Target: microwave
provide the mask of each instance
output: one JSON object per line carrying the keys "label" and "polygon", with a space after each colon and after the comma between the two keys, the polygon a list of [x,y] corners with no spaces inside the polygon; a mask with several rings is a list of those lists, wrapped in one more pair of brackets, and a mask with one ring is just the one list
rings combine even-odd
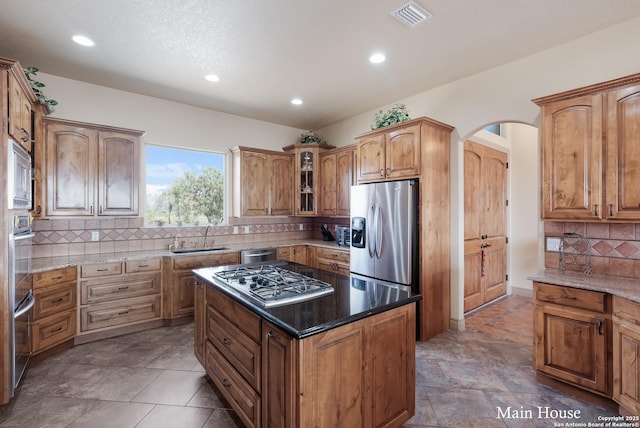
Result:
{"label": "microwave", "polygon": [[8,149],[8,207],[10,209],[15,209],[30,210],[33,208],[32,199],[32,163],[30,154],[21,146],[12,140],[9,140]]}

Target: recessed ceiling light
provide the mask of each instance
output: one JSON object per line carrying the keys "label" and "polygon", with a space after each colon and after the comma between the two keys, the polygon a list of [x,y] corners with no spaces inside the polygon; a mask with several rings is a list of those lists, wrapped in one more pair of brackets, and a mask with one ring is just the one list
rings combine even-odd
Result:
{"label": "recessed ceiling light", "polygon": [[206,76],[205,74],[205,79],[211,82],[217,82],[220,80],[218,76],[214,74],[207,74]]}
{"label": "recessed ceiling light", "polygon": [[291,100],[291,104],[296,105],[302,105],[303,103],[303,101],[302,100],[298,98],[295,98]]}
{"label": "recessed ceiling light", "polygon": [[369,57],[369,61],[374,64],[378,64],[384,62],[386,59],[385,55],[381,53],[374,53]]}
{"label": "recessed ceiling light", "polygon": [[72,38],[73,41],[78,44],[84,46],[90,47],[95,45],[95,44],[92,40],[85,36],[79,35],[74,35]]}

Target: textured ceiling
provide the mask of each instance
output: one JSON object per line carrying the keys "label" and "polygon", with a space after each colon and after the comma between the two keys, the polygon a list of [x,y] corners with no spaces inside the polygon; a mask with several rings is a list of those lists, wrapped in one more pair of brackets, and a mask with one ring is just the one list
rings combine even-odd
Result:
{"label": "textured ceiling", "polygon": [[[630,19],[640,16],[640,0],[415,0],[434,16],[410,30],[389,16],[390,12],[403,4],[404,0],[230,0],[0,0],[0,56],[18,59],[24,66],[35,65],[41,72],[299,128],[313,130],[426,90],[518,59]],[[96,41],[94,48],[85,48],[72,43],[69,38],[79,32]],[[385,51],[387,62],[375,66],[368,63],[367,57],[375,50]],[[219,74],[220,81],[212,84],[202,78],[207,73]],[[289,100],[298,96],[304,100],[303,106],[292,106]]]}

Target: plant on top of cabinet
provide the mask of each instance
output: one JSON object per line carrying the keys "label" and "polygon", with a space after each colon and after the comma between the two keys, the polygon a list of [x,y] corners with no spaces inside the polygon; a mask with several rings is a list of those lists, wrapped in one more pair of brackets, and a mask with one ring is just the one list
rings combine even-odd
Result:
{"label": "plant on top of cabinet", "polygon": [[328,144],[326,140],[321,136],[310,131],[309,131],[302,134],[300,140],[300,144],[319,144],[323,145]]}
{"label": "plant on top of cabinet", "polygon": [[373,130],[410,120],[410,116],[409,115],[406,107],[404,104],[398,103],[385,112],[380,110],[375,114],[374,121],[371,127],[372,131]]}
{"label": "plant on top of cabinet", "polygon": [[56,100],[47,98],[42,91],[42,88],[47,86],[39,81],[35,80],[36,75],[39,70],[38,68],[33,66],[29,66],[23,70],[25,75],[31,86],[32,90],[40,104],[46,107],[49,113],[53,112],[58,104]]}

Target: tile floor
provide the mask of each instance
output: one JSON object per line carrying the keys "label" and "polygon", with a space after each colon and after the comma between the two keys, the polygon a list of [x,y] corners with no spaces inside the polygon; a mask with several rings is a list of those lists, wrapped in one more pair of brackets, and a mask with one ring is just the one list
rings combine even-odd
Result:
{"label": "tile floor", "polygon": [[[94,428],[155,427],[188,428],[241,427],[237,417],[207,379],[201,367],[193,355],[193,324],[182,326],[161,328],[77,346],[48,359],[29,369],[15,399],[0,408],[0,427],[38,428],[43,427],[87,427]],[[418,342],[416,356],[416,415],[404,427],[553,427],[555,421],[580,423],[597,422],[597,416],[615,415],[609,411],[575,399],[536,383],[532,364],[532,299],[519,296],[511,296],[475,313],[467,319],[467,330],[463,332],[446,332],[426,342]],[[537,418],[538,406],[549,411],[566,410],[582,411],[580,419]],[[525,417],[530,409],[534,417],[516,418],[500,417],[498,407],[504,411],[509,407]]]}

